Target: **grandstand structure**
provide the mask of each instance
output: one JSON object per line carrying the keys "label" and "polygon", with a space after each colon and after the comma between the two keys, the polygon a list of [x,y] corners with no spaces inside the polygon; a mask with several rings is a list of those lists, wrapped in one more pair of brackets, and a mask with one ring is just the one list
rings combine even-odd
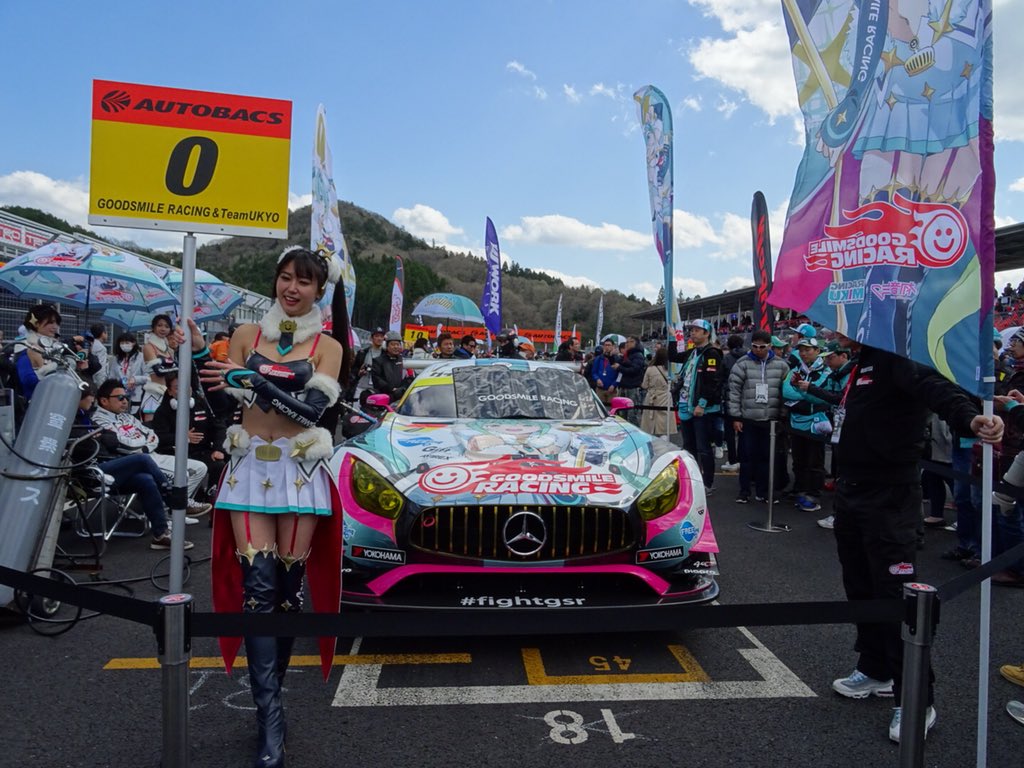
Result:
{"label": "grandstand structure", "polygon": [[[56,240],[75,241],[109,246],[114,245],[76,233],[71,233],[45,226],[0,209],[0,266],[14,258]],[[256,322],[271,304],[270,298],[238,286],[227,284],[243,297],[243,301],[226,319],[205,323],[207,334],[226,329],[232,323]],[[7,341],[14,338],[28,308],[39,302],[35,300],[22,300],[0,287],[0,330]],[[57,305],[63,319],[62,333],[66,335],[84,332],[90,323],[100,322],[98,314],[91,313],[87,320],[82,310],[66,305]],[[134,254],[148,264],[164,267],[169,265],[139,254]],[[112,339],[123,330],[111,325],[109,334]],[[113,246],[130,253],[134,252],[119,245]],[[170,313],[174,306],[170,306],[165,310]]]}

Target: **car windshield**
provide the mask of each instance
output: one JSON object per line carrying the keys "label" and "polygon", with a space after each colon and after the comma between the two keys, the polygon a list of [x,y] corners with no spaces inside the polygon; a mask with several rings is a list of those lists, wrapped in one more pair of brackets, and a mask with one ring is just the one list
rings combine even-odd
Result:
{"label": "car windshield", "polygon": [[446,377],[426,386],[413,387],[399,410],[403,415],[446,418],[491,419],[532,418],[558,420],[583,420],[604,418],[605,414],[583,377],[565,368],[545,367],[529,370],[500,365],[454,367],[449,381]]}

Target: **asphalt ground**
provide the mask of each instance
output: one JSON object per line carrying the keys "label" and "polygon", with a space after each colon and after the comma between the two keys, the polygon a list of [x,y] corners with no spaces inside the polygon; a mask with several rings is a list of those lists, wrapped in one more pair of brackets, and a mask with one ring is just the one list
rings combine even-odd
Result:
{"label": "asphalt ground", "polygon": [[[679,633],[637,633],[612,614],[606,634],[571,637],[416,638],[416,616],[410,616],[410,638],[339,639],[339,662],[325,684],[315,664],[313,640],[300,639],[286,682],[289,731],[288,766],[386,765],[391,766],[688,766],[896,766],[899,750],[886,738],[892,699],[847,700],[832,693],[829,683],[853,669],[852,626],[824,625],[693,630]],[[161,746],[160,670],[155,666],[156,642],[149,628],[102,615],[81,622],[62,636],[42,637],[10,617],[0,625],[0,766],[159,766]],[[766,519],[766,505],[735,505],[736,477],[721,475],[710,507],[721,550],[721,604],[839,600],[843,597],[832,534],[814,523],[829,510],[812,514],[777,505],[775,519],[792,527],[786,534],[751,531],[746,523]],[[976,588],[943,606],[933,654],[938,721],[926,744],[926,766],[975,766],[979,593]],[[255,747],[254,717],[244,667],[228,678],[218,666],[213,638],[195,638],[191,676],[191,766],[250,766]],[[1008,699],[1024,699],[1024,690],[1002,679],[997,666],[1024,661],[1024,590],[993,588],[988,758],[991,768],[1019,768],[1024,762],[1024,729],[1005,713]],[[148,550],[148,539],[114,540],[103,560],[105,579],[145,577],[163,554]],[[918,562],[920,580],[937,586],[963,573],[962,567],[938,557],[955,542],[953,533],[929,529]],[[196,543],[190,584],[199,611],[209,611],[209,530],[204,521],[186,534]],[[132,585],[136,598],[156,599],[162,592],[145,580]]]}

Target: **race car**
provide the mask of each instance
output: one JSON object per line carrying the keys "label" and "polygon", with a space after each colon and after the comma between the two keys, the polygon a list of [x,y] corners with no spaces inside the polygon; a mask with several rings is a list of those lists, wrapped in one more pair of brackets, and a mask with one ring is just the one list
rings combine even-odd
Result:
{"label": "race car", "polygon": [[390,404],[378,424],[339,446],[332,463],[342,503],[344,548],[343,603],[393,608],[532,608],[643,605],[709,601],[718,595],[716,545],[698,465],[692,456],[666,440],[648,435],[613,412],[632,403],[622,397],[606,408],[578,372],[564,364],[519,360],[441,360],[420,371],[398,403]]}

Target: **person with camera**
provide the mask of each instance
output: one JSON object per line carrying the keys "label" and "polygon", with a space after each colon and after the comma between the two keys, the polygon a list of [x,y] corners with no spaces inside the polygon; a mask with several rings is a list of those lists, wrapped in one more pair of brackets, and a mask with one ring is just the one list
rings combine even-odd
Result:
{"label": "person with camera", "polygon": [[373,364],[384,352],[385,330],[381,327],[375,327],[371,334],[371,343],[356,352],[353,367],[355,382],[352,400],[358,401],[363,391],[373,389],[374,387],[371,375]]}
{"label": "person with camera", "polygon": [[399,333],[391,331],[384,336],[385,344],[384,353],[376,358],[373,362],[371,373],[373,388],[376,392],[388,395],[392,402],[397,401],[404,393],[408,385],[408,381],[405,376],[402,339]]}

